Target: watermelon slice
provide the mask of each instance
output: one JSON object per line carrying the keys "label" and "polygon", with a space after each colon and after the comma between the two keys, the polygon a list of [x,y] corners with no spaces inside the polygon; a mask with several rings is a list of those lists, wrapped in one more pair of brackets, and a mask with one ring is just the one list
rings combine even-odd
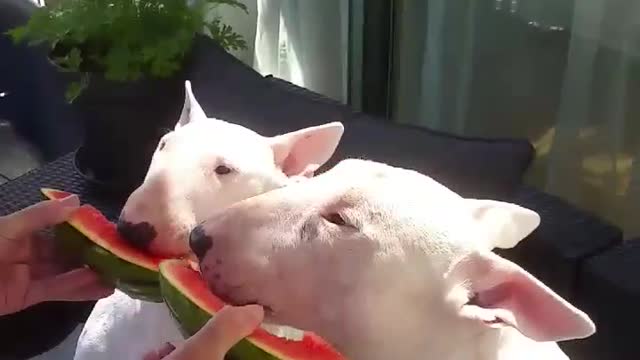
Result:
{"label": "watermelon slice", "polygon": [[[98,210],[93,206],[84,204],[66,222],[55,227],[56,235],[65,251],[76,254],[105,280],[130,296],[138,299],[157,302],[161,302],[158,279],[159,264],[162,259],[148,255],[128,244],[118,233],[116,225],[111,222]],[[73,194],[53,189],[41,189],[42,193],[49,199],[61,199]]]}
{"label": "watermelon slice", "polygon": [[[200,273],[192,268],[187,261],[179,260],[165,260],[160,263],[160,287],[162,296],[185,336],[190,336],[196,333],[213,316],[226,304],[210,292]],[[228,355],[234,359],[264,359],[311,360],[346,359],[330,345],[318,336],[310,332],[305,332],[301,340],[291,340],[279,337],[268,332],[262,328],[258,328],[253,334],[244,339],[231,349]]]}

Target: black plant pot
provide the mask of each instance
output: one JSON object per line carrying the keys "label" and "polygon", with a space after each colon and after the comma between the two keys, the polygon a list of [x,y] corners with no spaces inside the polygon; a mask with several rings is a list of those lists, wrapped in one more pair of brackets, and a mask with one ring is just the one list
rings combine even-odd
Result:
{"label": "black plant pot", "polygon": [[74,106],[84,131],[84,139],[75,156],[75,164],[77,171],[85,177],[95,190],[103,191],[113,195],[127,195],[142,183],[155,148],[161,136],[173,127],[178,119],[184,102],[184,76],[182,71],[168,79],[146,79],[134,82],[115,82],[107,80],[99,74],[92,74],[89,85],[75,101]]}

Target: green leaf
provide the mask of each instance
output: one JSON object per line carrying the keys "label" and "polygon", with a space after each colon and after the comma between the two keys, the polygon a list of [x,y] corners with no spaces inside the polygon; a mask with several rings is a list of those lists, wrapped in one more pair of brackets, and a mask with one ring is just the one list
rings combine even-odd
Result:
{"label": "green leaf", "polygon": [[11,37],[14,43],[17,43],[22,42],[27,34],[27,28],[24,26],[20,26],[22,27],[17,27],[9,30],[5,32],[5,33]]}
{"label": "green leaf", "polygon": [[209,31],[212,38],[220,43],[225,49],[230,50],[228,49],[235,50],[246,49],[246,43],[242,37],[238,34],[234,32],[231,26],[223,24],[220,24],[220,19],[214,19],[211,23],[206,25]]}
{"label": "green leaf", "polygon": [[133,70],[135,66],[132,59],[135,55],[125,46],[113,46],[108,52],[104,60],[106,71],[105,75],[107,79],[124,81],[128,79],[136,73],[138,72]]}
{"label": "green leaf", "polygon": [[75,81],[69,84],[65,93],[65,97],[68,103],[73,103],[81,93],[85,90],[88,85],[89,79],[88,75],[83,75],[80,81]]}
{"label": "green leaf", "polygon": [[60,66],[63,70],[68,71],[74,72],[80,70],[80,65],[82,61],[81,54],[80,50],[76,46],[68,52],[66,56],[62,57],[58,57],[54,59],[55,63]]}
{"label": "green leaf", "polygon": [[[136,80],[142,76],[161,77],[170,76],[180,69],[196,34],[205,33],[218,42],[224,49],[233,50],[247,48],[244,39],[219,18],[209,19],[209,8],[222,5],[233,7],[248,13],[248,7],[240,0],[200,0],[192,7],[182,0],[59,0],[55,6],[38,7],[25,25],[11,29],[6,32],[15,43],[24,42],[31,45],[45,43],[53,50],[51,54],[52,60],[66,71],[83,73],[92,72],[102,72],[107,79],[122,81]],[[88,79],[70,84],[65,95],[71,101],[76,98],[87,85]]]}

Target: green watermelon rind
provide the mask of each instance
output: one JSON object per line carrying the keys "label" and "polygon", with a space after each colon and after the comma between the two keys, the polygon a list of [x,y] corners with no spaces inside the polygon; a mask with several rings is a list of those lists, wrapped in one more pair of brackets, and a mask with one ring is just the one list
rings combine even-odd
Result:
{"label": "green watermelon rind", "polygon": [[158,279],[158,273],[124,260],[92,242],[79,231],[67,223],[63,223],[55,226],[54,231],[60,247],[66,253],[78,256],[107,283],[133,298],[145,301],[156,302],[162,302]]}
{"label": "green watermelon rind", "polygon": [[158,280],[158,272],[154,272],[122,259],[110,252],[96,245],[92,245],[88,251],[85,251],[85,259],[96,271],[104,274],[108,274],[110,278],[119,280],[121,282],[146,283],[159,285]]}
{"label": "green watermelon rind", "polygon": [[[156,302],[162,302],[158,277],[158,271],[154,271],[121,258],[92,241],[84,234],[68,222],[55,225],[54,232],[57,240],[57,245],[65,254],[69,254],[80,259],[93,270],[107,283],[133,298],[145,301]],[[52,189],[42,189],[42,193],[48,198],[52,198],[51,193]]]}
{"label": "green watermelon rind", "polygon": [[116,282],[116,287],[121,291],[133,298],[144,301],[159,303],[161,303],[164,301],[161,295],[160,290],[159,283],[150,284],[144,283],[127,282],[123,282],[119,280],[115,280]]}
{"label": "green watermelon rind", "polygon": [[[165,260],[160,262],[160,286],[162,295],[171,313],[186,338],[194,334],[205,325],[207,321],[225,306],[224,302],[218,298],[210,291],[194,265],[187,261],[181,260]],[[231,349],[227,358],[248,360],[269,359],[308,360],[343,360],[346,359],[329,344],[315,334],[306,331],[301,340],[288,340],[271,334],[262,328],[258,328],[254,332]]]}
{"label": "green watermelon rind", "polygon": [[[161,269],[160,276],[160,291],[168,308],[170,313],[176,322],[184,337],[188,337],[192,336],[200,330],[213,316],[202,309],[194,302],[180,292],[167,278],[163,276]],[[249,360],[279,360],[279,358],[274,356],[254,345],[246,339],[243,339],[234,346],[227,354],[226,359]]]}

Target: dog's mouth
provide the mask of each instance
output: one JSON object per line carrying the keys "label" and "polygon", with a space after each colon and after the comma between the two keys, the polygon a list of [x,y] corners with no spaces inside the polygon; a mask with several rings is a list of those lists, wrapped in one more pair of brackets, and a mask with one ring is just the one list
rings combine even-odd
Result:
{"label": "dog's mouth", "polygon": [[264,330],[273,335],[287,340],[300,341],[304,338],[304,331],[287,325],[283,325],[269,322],[268,319],[273,317],[275,313],[273,306],[267,305],[263,302],[255,300],[245,301],[240,301],[230,298],[221,294],[220,298],[226,303],[236,306],[257,305],[261,306],[264,310],[267,321],[263,321],[260,327]]}
{"label": "dog's mouth", "polygon": [[[235,306],[258,305],[262,307],[264,311],[265,319],[260,326],[265,331],[277,337],[293,341],[301,341],[304,337],[304,331],[291,326],[279,324],[270,321],[277,313],[276,309],[271,305],[254,297],[242,298],[233,295],[233,292],[225,291],[215,291],[217,290],[209,284],[209,290],[225,303],[231,305]],[[200,262],[196,260],[191,262],[192,268],[202,274],[203,274]],[[241,286],[236,286],[236,288],[241,288]]]}
{"label": "dog's mouth", "polygon": [[236,301],[227,299],[226,300],[224,296],[219,296],[222,300],[235,306],[257,305],[261,306],[264,310],[265,314],[265,317],[269,317],[273,315],[274,312],[271,306],[265,305],[264,304],[257,301]]}
{"label": "dog's mouth", "polygon": [[283,339],[297,341],[302,341],[304,337],[304,331],[293,327],[262,322],[261,327],[262,329],[275,336]]}
{"label": "dog's mouth", "polygon": [[275,323],[270,322],[269,319],[272,318],[275,312],[271,306],[261,304],[260,302],[253,302],[253,304],[262,306],[265,312],[265,319],[260,327],[269,333],[277,337],[282,338],[287,340],[298,341],[303,340],[304,336],[304,331],[287,325],[283,325]]}
{"label": "dog's mouth", "polygon": [[200,272],[200,268],[199,261],[196,255],[192,252],[187,252],[189,253],[184,254],[182,258],[187,261],[189,262],[193,269],[199,272]]}

